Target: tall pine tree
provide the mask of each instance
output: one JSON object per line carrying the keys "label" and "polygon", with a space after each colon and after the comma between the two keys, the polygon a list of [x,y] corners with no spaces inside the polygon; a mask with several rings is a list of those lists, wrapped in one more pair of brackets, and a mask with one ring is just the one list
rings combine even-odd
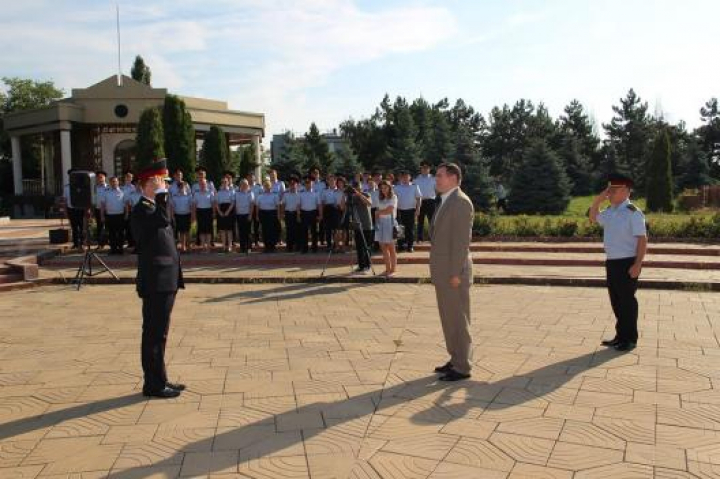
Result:
{"label": "tall pine tree", "polygon": [[389,124],[389,135],[388,148],[391,163],[390,168],[398,171],[407,170],[412,176],[417,173],[419,166],[419,157],[420,151],[416,143],[417,131],[410,108],[405,99],[398,96],[392,108],[392,114]]}
{"label": "tall pine tree", "polygon": [[165,151],[168,161],[168,165],[171,170],[181,168],[189,181],[193,179],[197,153],[196,149],[195,132],[190,114],[187,110],[185,103],[182,99],[174,95],[167,95],[163,107],[163,126]]}
{"label": "tall pine tree", "polygon": [[146,65],[143,59],[140,55],[137,55],[134,61],[133,65],[131,69],[131,76],[134,80],[138,81],[147,85],[151,85],[151,72],[150,68]]}
{"label": "tall pine tree", "polygon": [[710,165],[711,176],[716,179],[720,179],[720,109],[717,98],[711,98],[700,111],[701,117],[703,124],[695,132],[704,151]]}
{"label": "tall pine tree", "polygon": [[707,155],[698,141],[693,140],[689,144],[683,155],[682,161],[682,169],[683,173],[680,179],[679,184],[680,188],[685,189],[696,189],[706,185],[710,185],[714,182],[710,176],[710,170]]}
{"label": "tall pine tree", "polygon": [[320,133],[317,125],[313,122],[305,136],[305,140],[303,144],[303,152],[306,159],[304,167],[305,171],[309,171],[313,168],[319,168],[324,173],[330,173],[334,171],[334,155],[330,151],[326,140]]}
{"label": "tall pine tree", "polygon": [[219,184],[220,178],[225,171],[231,168],[228,148],[224,131],[220,127],[213,125],[205,136],[203,142],[201,153],[201,160],[202,164],[207,170],[208,179],[212,180],[215,184]]}
{"label": "tall pine tree", "polygon": [[673,211],[673,185],[671,165],[671,150],[669,137],[666,130],[662,129],[658,134],[653,144],[651,154],[648,163],[646,186],[647,206],[648,210],[654,212],[660,211],[669,212]]}
{"label": "tall pine tree", "polygon": [[142,112],[138,123],[136,139],[136,163],[135,167],[140,170],[150,166],[153,162],[161,158],[165,157],[163,125],[160,110],[156,107],[152,107],[146,109]]}

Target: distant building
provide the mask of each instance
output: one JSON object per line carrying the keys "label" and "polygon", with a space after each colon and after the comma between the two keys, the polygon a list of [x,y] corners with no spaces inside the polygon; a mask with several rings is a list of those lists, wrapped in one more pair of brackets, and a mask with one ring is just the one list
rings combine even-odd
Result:
{"label": "distant building", "polygon": [[[289,134],[294,136],[296,142],[300,143],[304,142],[304,135],[294,135],[290,132],[285,132],[287,133],[273,135],[271,142],[271,161],[275,162],[281,157],[285,150],[286,146],[286,136]],[[332,131],[321,134],[327,143],[331,153],[337,154],[343,147],[349,147],[348,141],[340,135],[338,134],[337,129],[333,129]]]}

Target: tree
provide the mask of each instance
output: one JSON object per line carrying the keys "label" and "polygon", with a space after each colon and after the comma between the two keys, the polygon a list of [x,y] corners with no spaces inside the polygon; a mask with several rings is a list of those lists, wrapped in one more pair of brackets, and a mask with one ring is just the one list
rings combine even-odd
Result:
{"label": "tree", "polygon": [[163,125],[165,152],[168,160],[168,166],[171,171],[177,168],[181,168],[190,181],[194,177],[197,152],[196,147],[195,132],[190,114],[187,110],[185,103],[182,99],[174,95],[167,95],[163,107]]}
{"label": "tree", "polygon": [[581,153],[578,140],[573,136],[562,134],[561,144],[557,151],[564,167],[566,173],[571,184],[571,194],[577,196],[587,195],[591,193],[593,184],[592,171],[589,159]]}
{"label": "tree", "polygon": [[643,102],[633,89],[630,89],[626,97],[620,100],[620,106],[613,106],[614,116],[609,124],[603,125],[609,138],[613,143],[619,158],[619,162],[627,166],[639,191],[645,191],[645,184],[646,164],[653,132],[652,120],[648,114],[648,102]]}
{"label": "tree", "polygon": [[524,153],[522,165],[517,171],[513,178],[508,199],[509,203],[508,208],[511,213],[520,214],[560,214],[565,211],[569,202],[570,185],[556,153],[552,151],[544,140],[534,140]]}
{"label": "tree", "polygon": [[303,152],[306,158],[304,166],[305,171],[309,171],[313,168],[318,168],[324,173],[333,172],[334,155],[330,152],[326,139],[322,137],[316,124],[313,122],[305,136],[305,141],[303,145]]}
{"label": "tree", "polygon": [[202,165],[207,169],[207,174],[208,178],[218,184],[223,173],[227,170],[231,170],[229,152],[224,131],[220,127],[213,125],[205,136],[201,150],[200,156]]}
{"label": "tree", "polygon": [[419,159],[420,151],[416,144],[417,130],[407,101],[401,97],[397,97],[392,109],[392,113],[389,119],[388,126],[388,148],[390,164],[386,165],[386,169],[404,170],[408,171],[411,175],[415,175],[419,167]]}
{"label": "tree", "polygon": [[156,107],[152,107],[146,109],[142,112],[138,123],[136,141],[136,160],[135,169],[140,170],[148,167],[155,161],[161,158],[165,157],[163,128],[160,110]]}
{"label": "tree", "polygon": [[601,140],[594,134],[594,127],[582,104],[578,100],[574,99],[564,108],[564,114],[559,117],[559,129],[565,134],[574,138],[577,143],[577,147],[579,154],[590,160],[596,153]]}
{"label": "tree", "polygon": [[252,145],[243,145],[236,151],[239,155],[238,170],[238,175],[243,178],[247,176],[249,173],[253,173],[258,165],[255,156],[254,149]]}
{"label": "tree", "polygon": [[489,169],[484,163],[477,163],[466,167],[464,172],[462,185],[463,189],[470,198],[476,210],[487,212],[493,203],[493,185],[490,178]]}
{"label": "tree", "polygon": [[297,141],[292,132],[284,132],[283,148],[278,158],[271,164],[271,168],[276,169],[280,178],[287,178],[291,175],[302,175],[303,167],[306,161],[303,151],[302,143]]}
{"label": "tree", "polygon": [[710,164],[712,177],[716,179],[720,179],[720,111],[717,98],[711,98],[700,111],[701,117],[703,124],[695,132],[700,142],[701,147],[707,157]]}
{"label": "tree", "polygon": [[673,210],[673,185],[671,165],[671,151],[670,142],[667,130],[663,129],[658,134],[653,144],[651,154],[647,166],[647,178],[646,185],[647,207],[649,211],[655,212],[659,211],[670,212]]}
{"label": "tree", "polygon": [[679,182],[680,189],[695,189],[703,186],[712,184],[712,179],[709,174],[710,170],[707,155],[698,141],[691,141],[682,158],[683,172]]}
{"label": "tree", "polygon": [[146,65],[143,59],[139,54],[135,58],[133,65],[131,69],[131,77],[135,80],[139,82],[143,83],[147,85],[151,85],[151,72],[150,68]]}
{"label": "tree", "polygon": [[337,154],[337,160],[335,166],[335,170],[337,174],[345,176],[347,179],[351,180],[355,174],[362,171],[362,166],[358,161],[357,156],[348,145],[343,145],[339,150]]}

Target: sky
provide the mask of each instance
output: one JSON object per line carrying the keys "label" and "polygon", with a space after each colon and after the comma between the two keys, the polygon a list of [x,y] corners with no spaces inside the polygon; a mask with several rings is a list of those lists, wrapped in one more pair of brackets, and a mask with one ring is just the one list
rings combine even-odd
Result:
{"label": "sky", "polygon": [[331,130],[348,118],[360,119],[370,116],[385,94],[413,99],[421,96],[430,102],[461,98],[487,117],[490,108],[526,98],[546,105],[555,118],[572,99],[581,100],[599,126],[612,118],[612,108],[632,88],[669,122],[685,121],[690,128],[700,125],[699,109],[711,98],[720,95],[720,62],[715,24],[720,16],[720,3],[716,0],[532,0],[211,0],[106,1],[100,0],[27,0],[3,2],[0,15],[0,76],[52,80],[69,95],[72,88],[84,88],[117,73],[116,4],[120,9],[122,70],[128,76],[135,54],[141,54],[152,71],[152,84],[176,94],[226,100],[232,109],[266,114],[266,145],[272,135],[288,130],[303,134],[314,120],[322,132]]}

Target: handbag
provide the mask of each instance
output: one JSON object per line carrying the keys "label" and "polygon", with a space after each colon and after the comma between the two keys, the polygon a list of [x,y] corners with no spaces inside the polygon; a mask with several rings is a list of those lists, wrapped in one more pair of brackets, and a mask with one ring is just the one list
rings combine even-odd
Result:
{"label": "handbag", "polygon": [[405,237],[405,230],[404,226],[396,223],[394,217],[394,215],[391,215],[391,219],[393,226],[393,239],[403,240]]}

